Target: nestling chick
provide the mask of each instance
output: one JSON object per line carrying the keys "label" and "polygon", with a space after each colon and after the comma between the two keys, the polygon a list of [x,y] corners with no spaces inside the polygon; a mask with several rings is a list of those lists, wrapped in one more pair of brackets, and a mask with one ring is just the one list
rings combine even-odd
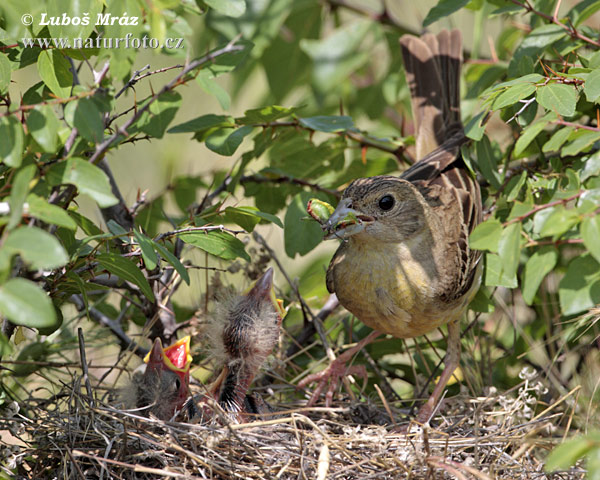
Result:
{"label": "nestling chick", "polygon": [[160,338],[156,338],[151,350],[144,360],[146,363],[145,370],[134,374],[129,385],[121,390],[121,399],[126,409],[143,409],[144,414],[151,414],[162,420],[169,420],[182,408],[190,395],[189,388],[189,371],[192,358],[189,352],[190,337],[187,336],[163,350]]}
{"label": "nestling chick", "polygon": [[230,412],[237,421],[241,421],[243,413],[247,413],[246,393],[259,369],[278,341],[280,325],[285,313],[273,290],[273,269],[269,268],[246,293],[220,303],[215,316],[211,337],[214,354],[225,367],[213,389],[214,397],[225,411]]}

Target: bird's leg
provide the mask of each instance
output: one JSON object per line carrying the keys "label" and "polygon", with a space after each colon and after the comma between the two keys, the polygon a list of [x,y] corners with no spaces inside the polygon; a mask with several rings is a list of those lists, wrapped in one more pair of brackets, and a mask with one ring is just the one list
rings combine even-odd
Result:
{"label": "bird's leg", "polygon": [[460,357],[460,330],[459,319],[448,323],[448,328],[447,351],[444,360],[444,369],[431,395],[425,404],[419,410],[415,419],[419,423],[424,424],[430,421],[434,413],[438,403],[447,384],[456,369],[459,365]]}
{"label": "bird's leg", "polygon": [[364,366],[348,366],[347,364],[358,351],[381,335],[380,331],[373,331],[366,337],[358,342],[355,346],[350,348],[331,362],[327,368],[320,372],[308,376],[298,383],[298,388],[303,388],[313,382],[319,382],[306,406],[311,406],[315,404],[323,390],[328,386],[325,403],[327,407],[331,406],[334,393],[341,379],[346,375],[358,375],[365,379],[367,376]]}

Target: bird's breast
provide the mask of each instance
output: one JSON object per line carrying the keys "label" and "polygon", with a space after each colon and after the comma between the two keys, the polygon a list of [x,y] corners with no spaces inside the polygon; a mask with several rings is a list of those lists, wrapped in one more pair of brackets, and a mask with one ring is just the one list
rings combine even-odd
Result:
{"label": "bird's breast", "polygon": [[342,305],[370,327],[400,338],[410,338],[424,334],[451,320],[442,314],[434,290],[437,274],[432,257],[427,260],[417,258],[411,253],[410,245],[402,244],[355,241],[350,240],[333,266],[333,279],[335,292]]}

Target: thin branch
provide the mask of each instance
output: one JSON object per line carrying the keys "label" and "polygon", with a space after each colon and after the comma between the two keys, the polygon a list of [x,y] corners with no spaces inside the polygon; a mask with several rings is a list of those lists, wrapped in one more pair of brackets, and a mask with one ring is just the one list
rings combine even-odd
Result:
{"label": "thin branch", "polygon": [[283,175],[274,178],[258,175],[250,175],[246,176],[242,176],[239,181],[240,184],[249,183],[274,183],[278,184],[283,183],[288,183],[302,186],[306,186],[316,191],[324,192],[337,198],[341,198],[341,193],[337,190],[325,188],[315,183],[308,182],[308,181]]}
{"label": "thin branch", "polygon": [[573,39],[578,39],[595,46],[600,48],[600,42],[592,39],[582,34],[576,29],[561,22],[554,16],[549,15],[545,13],[535,9],[529,2],[522,2],[518,0],[511,0],[512,3],[519,6],[523,8],[528,12],[536,15],[564,29],[569,35]]}
{"label": "thin branch", "polygon": [[224,47],[206,55],[188,64],[175,78],[165,85],[156,93],[121,126],[116,129],[115,133],[98,145],[95,152],[89,159],[90,163],[96,163],[117,140],[122,136],[128,137],[129,135],[126,130],[148,110],[151,104],[155,102],[161,95],[170,90],[181,83],[183,78],[190,72],[212,61],[222,55],[229,53],[243,50],[244,47],[230,43]]}
{"label": "thin branch", "polygon": [[76,308],[79,312],[83,312],[87,310],[90,318],[100,324],[109,328],[118,339],[122,349],[128,349],[143,359],[147,354],[149,350],[140,346],[135,342],[129,338],[122,328],[120,324],[95,308],[86,308],[86,305],[81,295],[75,294],[69,297],[69,301],[74,304]]}
{"label": "thin branch", "polygon": [[563,205],[567,203],[580,197],[585,191],[581,191],[576,194],[566,198],[558,200],[545,204],[537,205],[529,211],[524,214],[514,218],[508,221],[503,224],[504,227],[514,223],[520,222],[526,218],[533,215],[539,211],[548,208],[559,205]]}
{"label": "thin branch", "polygon": [[158,235],[154,238],[154,241],[159,241],[167,237],[174,236],[182,233],[195,232],[203,232],[219,230],[220,231],[224,231],[230,233],[234,235],[248,233],[244,230],[235,230],[224,227],[224,225],[214,225],[212,226],[190,227],[184,228],[162,233]]}

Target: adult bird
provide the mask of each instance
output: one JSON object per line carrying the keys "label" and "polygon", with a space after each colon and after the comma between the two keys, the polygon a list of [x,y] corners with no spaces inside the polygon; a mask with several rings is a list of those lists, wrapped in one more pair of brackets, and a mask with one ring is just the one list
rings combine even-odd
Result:
{"label": "adult bird", "polygon": [[192,359],[190,352],[190,337],[186,336],[168,347],[163,348],[160,338],[156,338],[150,351],[144,360],[146,364],[143,372],[136,372],[133,376],[130,383],[121,391],[121,399],[125,407],[129,409],[140,409],[147,414],[152,414],[161,420],[169,420],[179,411],[183,408],[190,395],[189,386],[189,371]]}
{"label": "adult bird", "polygon": [[481,196],[479,186],[466,166],[459,149],[466,140],[460,118],[459,97],[459,81],[462,58],[462,41],[460,32],[456,30],[417,37],[405,35],[400,40],[416,129],[417,162],[399,176],[378,176],[354,180],[346,189],[337,207],[324,226],[329,238],[341,238],[342,242],[330,263],[326,278],[328,290],[336,295],[343,306],[375,331],[339,357],[324,371],[307,377],[298,386],[303,387],[314,381],[320,382],[316,392],[320,392],[331,381],[325,403],[330,403],[337,380],[345,371],[345,364],[362,347],[384,333],[400,338],[418,337],[446,323],[448,327],[445,367],[431,396],[418,412],[416,420],[421,423],[429,421],[448,381],[460,362],[460,319],[480,285],[480,252],[469,249],[468,236],[482,218]]}
{"label": "adult bird", "polygon": [[[218,303],[211,329],[210,340],[214,355],[223,368],[220,374],[209,390],[209,395],[214,399],[233,421],[241,422],[250,414],[261,413],[265,405],[259,397],[247,395],[248,390],[260,368],[277,343],[279,336],[281,322],[285,313],[280,301],[276,297],[273,286],[273,269],[271,267],[242,294],[223,299]],[[212,415],[206,407],[199,408],[207,399],[199,399],[195,406],[196,414]]]}

